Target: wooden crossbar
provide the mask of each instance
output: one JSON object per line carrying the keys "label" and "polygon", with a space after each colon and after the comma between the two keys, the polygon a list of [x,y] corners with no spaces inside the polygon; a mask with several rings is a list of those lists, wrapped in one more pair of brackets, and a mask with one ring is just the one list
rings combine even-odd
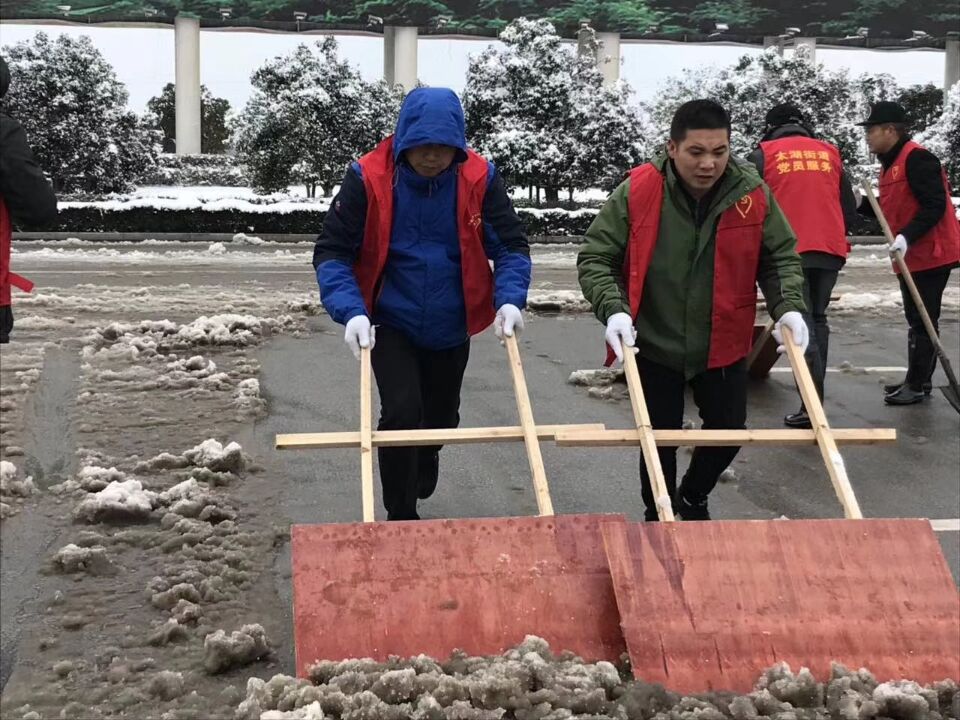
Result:
{"label": "wooden crossbar", "polygon": [[[799,446],[817,444],[817,437],[814,430],[653,430],[653,438],[659,447],[701,446],[705,447],[757,445]],[[638,430],[592,429],[575,429],[571,427],[557,431],[555,437],[556,445],[563,447],[630,447],[640,445],[641,434]],[[855,445],[869,445],[888,444],[896,441],[896,429],[836,429],[832,430],[836,444]]]}
{"label": "wooden crossbar", "polygon": [[[518,426],[495,426],[491,427],[372,431],[372,447],[400,447],[469,444],[480,444],[492,442],[525,442],[524,428]],[[360,447],[360,432],[346,432],[282,434],[276,436],[275,444],[277,449],[327,449]],[[603,423],[584,424],[536,425],[536,434],[540,441],[553,441],[561,433],[597,432],[606,430]]]}

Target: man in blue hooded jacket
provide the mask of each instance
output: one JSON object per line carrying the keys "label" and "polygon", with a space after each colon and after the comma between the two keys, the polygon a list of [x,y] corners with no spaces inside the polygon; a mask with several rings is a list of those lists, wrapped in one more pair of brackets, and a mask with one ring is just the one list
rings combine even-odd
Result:
{"label": "man in blue hooded jacket", "polygon": [[[494,324],[498,337],[521,332],[531,268],[527,238],[500,176],[492,164],[466,147],[463,110],[454,91],[442,88],[417,88],[404,99],[395,134],[349,167],[316,243],[313,261],[324,306],[333,320],[346,326],[345,343],[359,356],[360,349],[369,347],[381,401],[380,430],[456,427],[459,423],[460,392],[472,336]],[[389,520],[418,520],[417,501],[429,497],[437,487],[439,446],[377,449],[384,500]]]}

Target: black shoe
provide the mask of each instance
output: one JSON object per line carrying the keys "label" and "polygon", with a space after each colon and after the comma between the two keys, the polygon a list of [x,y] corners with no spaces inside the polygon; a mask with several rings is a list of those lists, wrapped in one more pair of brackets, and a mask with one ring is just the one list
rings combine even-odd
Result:
{"label": "black shoe", "polygon": [[889,405],[910,405],[922,402],[926,397],[926,393],[922,390],[916,390],[904,384],[896,391],[884,397],[884,402]]}
{"label": "black shoe", "polygon": [[[890,395],[897,392],[904,386],[905,382],[900,382],[900,383],[884,385],[883,390],[885,395]],[[932,383],[928,382],[922,384],[923,394],[929,396],[932,392]]]}
{"label": "black shoe", "polygon": [[806,429],[813,427],[808,414],[804,408],[795,413],[786,415],[784,418],[784,425],[791,428]]}
{"label": "black shoe", "polygon": [[657,510],[648,508],[644,512],[644,522],[659,522],[659,516]]}
{"label": "black shoe", "polygon": [[420,515],[415,511],[403,513],[401,512],[393,513],[388,511],[387,520],[390,521],[403,521],[420,520]]}
{"label": "black shoe", "polygon": [[428,498],[435,492],[438,482],[439,458],[438,451],[426,452],[420,451],[418,458],[418,499],[424,499]]}
{"label": "black shoe", "polygon": [[711,520],[706,499],[701,502],[692,503],[686,499],[683,495],[679,495],[675,503],[676,514],[684,521],[702,521]]}

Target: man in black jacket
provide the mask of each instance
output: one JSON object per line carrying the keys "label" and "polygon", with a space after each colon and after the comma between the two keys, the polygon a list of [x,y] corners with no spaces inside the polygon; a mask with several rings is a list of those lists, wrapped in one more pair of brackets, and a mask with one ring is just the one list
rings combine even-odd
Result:
{"label": "man in black jacket", "polygon": [[[856,199],[837,147],[815,137],[800,109],[788,102],[771,108],[765,117],[766,127],[758,148],[748,157],[768,185],[795,232],[804,274],[805,321],[810,329],[810,340],[805,356],[819,396],[823,400],[830,331],[827,316],[831,295],[849,251],[846,232],[856,219]],[[789,427],[810,428],[811,424],[806,408],[801,406],[800,411],[786,415],[783,422]],[[796,165],[792,159],[813,158],[812,164],[805,160]]]}
{"label": "man in black jacket", "polygon": [[[12,222],[34,226],[47,224],[56,218],[57,210],[57,200],[52,186],[45,176],[29,146],[26,135],[19,122],[0,112],[0,343],[7,343],[13,326],[13,316],[10,304],[10,289],[12,285],[28,291],[32,286],[28,281],[10,271],[10,246],[12,231]],[[0,99],[5,95],[10,83],[10,73],[6,62],[0,57]]]}
{"label": "man in black jacket", "polygon": [[[870,116],[858,125],[865,126],[868,146],[877,155],[882,167],[879,183],[879,204],[896,238],[891,249],[902,253],[933,325],[937,331],[943,295],[951,272],[960,259],[960,226],[950,199],[949,184],[940,162],[933,154],[910,139],[905,109],[896,103],[883,101],[873,105]],[[909,405],[921,402],[930,394],[931,382],[937,359],[934,345],[927,333],[918,309],[902,277],[900,282],[904,311],[908,324],[908,370],[903,382],[885,386],[885,402],[889,405]],[[861,209],[872,214],[872,206],[864,204]]]}

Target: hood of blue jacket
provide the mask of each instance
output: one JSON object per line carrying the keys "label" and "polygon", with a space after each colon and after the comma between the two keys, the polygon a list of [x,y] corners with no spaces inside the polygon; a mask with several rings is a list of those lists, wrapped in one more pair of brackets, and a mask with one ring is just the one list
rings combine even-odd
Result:
{"label": "hood of blue jacket", "polygon": [[410,148],[427,144],[441,144],[457,148],[456,162],[463,162],[466,158],[465,122],[463,110],[458,97],[452,90],[445,88],[417,88],[410,92],[406,97],[401,108],[394,137],[393,151],[395,161],[399,159],[401,153]]}

